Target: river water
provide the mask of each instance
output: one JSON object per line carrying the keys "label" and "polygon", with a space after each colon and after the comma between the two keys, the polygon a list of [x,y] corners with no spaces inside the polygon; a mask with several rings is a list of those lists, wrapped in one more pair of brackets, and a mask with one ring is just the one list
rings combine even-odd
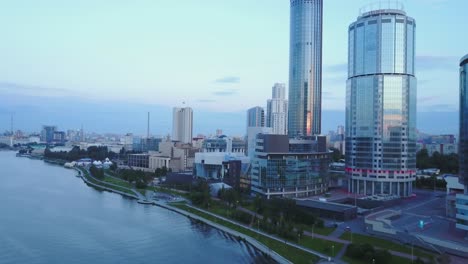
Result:
{"label": "river water", "polygon": [[174,212],[155,206],[139,204],[135,201],[110,192],[100,191],[88,186],[77,176],[75,171],[47,164],[42,161],[16,157],[14,152],[0,151],[0,263],[136,263],[265,263],[269,262],[256,249],[243,242],[239,242],[234,238],[204,224],[195,222]]}

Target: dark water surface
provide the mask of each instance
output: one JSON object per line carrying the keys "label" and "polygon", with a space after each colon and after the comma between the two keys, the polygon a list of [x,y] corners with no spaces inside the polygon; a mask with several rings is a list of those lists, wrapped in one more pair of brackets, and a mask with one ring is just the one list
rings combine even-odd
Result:
{"label": "dark water surface", "polygon": [[204,224],[196,223],[181,215],[156,206],[142,205],[116,194],[100,191],[85,185],[81,179],[75,176],[77,172],[57,166],[47,164],[42,161],[16,157],[14,152],[0,152],[0,263],[159,263],[268,263],[262,254],[250,246]]}

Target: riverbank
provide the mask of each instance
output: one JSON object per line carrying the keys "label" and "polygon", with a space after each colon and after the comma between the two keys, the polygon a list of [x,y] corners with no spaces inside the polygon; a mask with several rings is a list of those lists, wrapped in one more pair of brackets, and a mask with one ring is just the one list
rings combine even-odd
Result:
{"label": "riverbank", "polygon": [[81,174],[79,175],[84,182],[91,186],[120,194],[129,198],[137,199],[139,203],[156,205],[163,208],[176,212],[180,214],[204,223],[212,227],[222,231],[244,241],[254,247],[265,255],[280,263],[310,263],[311,259],[315,263],[321,258],[328,258],[325,255],[317,256],[300,248],[296,248],[287,242],[279,241],[259,232],[248,229],[228,219],[217,219],[216,217],[223,218],[219,216],[200,215],[200,212],[190,211],[195,209],[190,207],[182,208],[170,205],[165,202],[152,200],[152,201],[143,200],[141,197],[117,190],[113,188],[115,186],[105,186],[106,182],[99,181],[93,177],[84,169],[73,168]]}

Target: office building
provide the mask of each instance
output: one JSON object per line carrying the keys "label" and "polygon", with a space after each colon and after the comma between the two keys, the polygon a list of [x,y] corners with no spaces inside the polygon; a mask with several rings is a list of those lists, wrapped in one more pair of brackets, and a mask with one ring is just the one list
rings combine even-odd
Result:
{"label": "office building", "polygon": [[255,107],[248,109],[247,114],[247,127],[264,127],[265,125],[265,115],[264,110],[262,107],[258,106],[256,107]]}
{"label": "office building", "polygon": [[412,188],[416,173],[416,84],[414,60],[415,54],[415,34],[416,24],[414,19],[410,17],[401,9],[390,8],[369,11],[360,14],[356,21],[350,24],[349,30],[347,95],[346,99],[346,173],[349,179],[348,186],[350,192],[367,195],[388,194],[406,197],[412,194]]}
{"label": "office building", "polygon": [[244,153],[245,151],[245,141],[238,138],[234,138],[228,137],[224,135],[220,135],[222,136],[218,136],[210,138],[205,139],[202,144],[202,152],[217,152],[238,153]]}
{"label": "office building", "polygon": [[290,0],[290,44],[289,67],[289,88],[288,133],[290,137],[317,135],[321,133],[321,117],[322,75],[322,26],[323,0]]}
{"label": "office building", "polygon": [[456,195],[456,207],[457,211],[456,216],[457,222],[456,227],[463,230],[468,231],[468,54],[461,59],[460,64],[460,121],[459,144],[459,181],[464,187],[463,193]]}
{"label": "office building", "polygon": [[267,101],[267,115],[266,126],[272,128],[273,134],[280,134],[284,135],[287,134],[287,128],[288,118],[287,120],[288,112],[287,114],[288,108],[288,102],[285,98],[285,84],[280,83],[276,83],[272,88],[272,99]]}
{"label": "office building", "polygon": [[48,126],[44,125],[41,132],[41,141],[47,143],[52,143],[54,140],[54,133],[57,129],[57,127],[55,126]]}
{"label": "office building", "polygon": [[192,143],[193,125],[193,112],[191,108],[187,107],[182,108],[175,107],[173,110],[173,117],[172,140],[177,141],[184,143]]}
{"label": "office building", "polygon": [[254,195],[258,194],[269,199],[273,197],[282,197],[293,198],[306,197],[322,193],[328,191],[328,166],[330,161],[331,155],[326,146],[326,140],[324,136],[314,136],[307,138],[296,139],[290,138],[286,135],[279,135],[257,134],[255,154],[252,161],[251,182],[251,189]]}

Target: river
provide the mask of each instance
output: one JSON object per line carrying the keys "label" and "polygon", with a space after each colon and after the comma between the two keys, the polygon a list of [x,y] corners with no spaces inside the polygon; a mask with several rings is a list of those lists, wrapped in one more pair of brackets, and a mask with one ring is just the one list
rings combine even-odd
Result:
{"label": "river", "polygon": [[268,263],[261,253],[251,246],[204,224],[195,222],[177,213],[155,206],[139,204],[135,201],[113,193],[102,191],[89,187],[79,178],[75,177],[76,171],[49,164],[42,161],[16,157],[14,152],[0,150],[0,263],[126,263]]}

